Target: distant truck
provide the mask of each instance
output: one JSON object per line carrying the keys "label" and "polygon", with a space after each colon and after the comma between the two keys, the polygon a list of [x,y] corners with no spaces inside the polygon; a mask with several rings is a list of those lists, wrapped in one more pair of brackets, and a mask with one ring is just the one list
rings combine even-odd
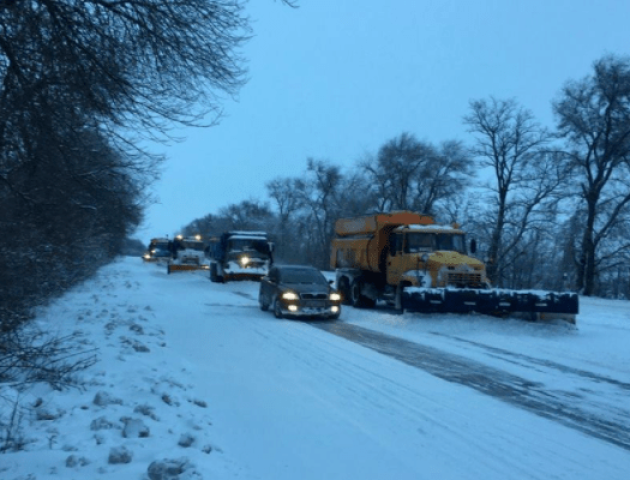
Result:
{"label": "distant truck", "polygon": [[539,292],[491,289],[484,262],[468,255],[465,234],[457,224],[445,225],[436,224],[432,217],[408,211],[400,211],[338,220],[335,225],[335,237],[332,241],[330,265],[336,270],[336,284],[346,304],[366,308],[374,307],[380,299],[400,311],[449,312],[461,313],[474,311],[479,313],[498,314],[509,312],[524,312],[530,314],[561,314],[574,323],[578,308],[578,296],[572,293]]}
{"label": "distant truck", "polygon": [[269,269],[273,262],[273,243],[269,241],[266,231],[230,231],[222,234],[215,242],[210,263],[210,277],[211,281],[220,283],[235,280],[259,280],[268,273]]}
{"label": "distant truck", "polygon": [[204,253],[205,245],[201,238],[201,236],[197,235],[193,237],[184,237],[179,235],[170,243],[171,257],[167,269],[167,273],[182,271],[191,271],[209,268],[205,262],[205,257]]}
{"label": "distant truck", "polygon": [[170,242],[168,238],[154,238],[151,239],[147,249],[143,256],[144,262],[148,262],[152,263],[161,261],[165,263],[167,262],[171,256],[170,246]]}

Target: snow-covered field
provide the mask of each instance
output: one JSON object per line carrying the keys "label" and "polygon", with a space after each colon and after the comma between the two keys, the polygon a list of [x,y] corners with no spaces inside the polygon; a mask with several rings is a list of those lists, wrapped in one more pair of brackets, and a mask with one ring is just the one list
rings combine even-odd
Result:
{"label": "snow-covered field", "polygon": [[[87,479],[117,480],[126,479],[397,479],[628,479],[630,462],[630,302],[582,298],[576,328],[566,324],[539,324],[473,315],[397,315],[384,309],[368,311],[345,308],[338,323],[279,320],[258,310],[256,282],[210,283],[207,271],[166,275],[166,267],[142,263],[139,258],[126,258],[102,269],[96,277],[41,311],[37,320],[41,327],[60,336],[77,331],[82,334],[81,347],[98,349],[99,362],[81,374],[86,383],[83,390],[54,391],[40,384],[20,396],[22,451],[0,454],[0,480]],[[8,423],[16,393],[4,386],[0,394],[0,422]]]}

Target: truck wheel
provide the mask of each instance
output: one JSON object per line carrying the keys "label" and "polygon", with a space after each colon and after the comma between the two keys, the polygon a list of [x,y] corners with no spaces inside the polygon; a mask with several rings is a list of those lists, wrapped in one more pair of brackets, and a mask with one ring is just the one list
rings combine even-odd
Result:
{"label": "truck wheel", "polygon": [[396,289],[394,305],[394,310],[398,313],[404,313],[404,309],[402,301],[403,293],[405,285],[401,284],[399,284]]}
{"label": "truck wheel", "polygon": [[218,275],[218,270],[217,265],[216,263],[212,263],[211,265],[210,263],[210,280],[215,283],[222,283],[224,282],[224,278],[222,275]]}
{"label": "truck wheel", "polygon": [[366,308],[370,306],[368,298],[362,295],[361,291],[363,284],[361,280],[357,278],[352,283],[350,290],[350,297],[351,303],[354,308]]}
{"label": "truck wheel", "polygon": [[373,308],[377,302],[361,293],[363,282],[361,279],[357,278],[352,283],[350,290],[350,297],[351,303],[354,308]]}
{"label": "truck wheel", "polygon": [[342,277],[339,281],[339,291],[342,297],[342,305],[352,305],[352,301],[350,287],[348,279],[346,277]]}
{"label": "truck wheel", "polygon": [[361,283],[359,279],[355,279],[352,283],[350,290],[350,301],[353,307],[357,308],[361,308],[362,304],[361,303]]}

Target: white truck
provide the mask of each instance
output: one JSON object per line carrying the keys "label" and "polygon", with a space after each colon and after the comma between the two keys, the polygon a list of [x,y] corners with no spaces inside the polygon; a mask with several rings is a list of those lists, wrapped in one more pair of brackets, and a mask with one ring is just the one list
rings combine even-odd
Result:
{"label": "white truck", "polygon": [[269,269],[273,262],[273,243],[269,241],[266,231],[230,231],[222,234],[215,244],[209,268],[211,281],[220,283],[235,280],[259,280],[268,273]]}

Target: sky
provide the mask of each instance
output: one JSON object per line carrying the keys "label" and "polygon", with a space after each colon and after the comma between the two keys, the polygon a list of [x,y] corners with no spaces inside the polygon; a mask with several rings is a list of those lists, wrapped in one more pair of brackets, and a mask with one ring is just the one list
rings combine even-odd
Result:
{"label": "sky", "polygon": [[[165,265],[145,264],[137,257],[125,257],[100,269],[95,276],[39,310],[33,324],[52,337],[76,336],[65,343],[97,356],[98,362],[77,374],[84,388],[54,390],[41,383],[19,393],[6,382],[0,382],[0,448],[5,444],[8,430],[21,445],[18,451],[0,452],[0,477],[4,480],[52,480],[65,479],[132,480],[165,478],[150,474],[164,461],[183,470],[177,480],[344,480],[355,479],[532,480],[536,479],[627,480],[630,463],[630,407],[627,400],[630,374],[630,302],[582,297],[576,327],[565,323],[536,323],[474,315],[393,313],[389,311],[343,308],[340,320],[329,323],[276,319],[271,312],[261,312],[257,300],[259,282],[210,283],[205,270],[167,275]],[[378,349],[362,344],[362,339],[382,334],[406,340],[403,362]],[[353,341],[335,332],[351,332],[355,327],[371,333]],[[413,356],[409,343],[426,354]]]}
{"label": "sky", "polygon": [[544,125],[554,127],[551,103],[566,81],[589,75],[593,62],[606,54],[630,54],[630,3],[626,0],[395,0],[364,0],[359,3],[348,0],[299,0],[299,8],[292,9],[275,0],[253,0],[246,7],[255,34],[242,51],[247,63],[249,80],[235,99],[226,98],[223,103],[224,115],[219,125],[208,129],[177,128],[171,133],[185,140],[168,145],[155,144],[149,148],[166,156],[160,179],[151,191],[157,201],[146,210],[146,219],[134,236],[148,242],[151,237],[177,234],[188,222],[247,199],[267,199],[266,183],[278,177],[295,177],[305,173],[307,158],[329,161],[349,172],[364,155],[376,153],[382,144],[406,131],[433,144],[455,139],[470,143],[472,139],[462,122],[472,100],[493,96],[500,99],[514,98]]}

